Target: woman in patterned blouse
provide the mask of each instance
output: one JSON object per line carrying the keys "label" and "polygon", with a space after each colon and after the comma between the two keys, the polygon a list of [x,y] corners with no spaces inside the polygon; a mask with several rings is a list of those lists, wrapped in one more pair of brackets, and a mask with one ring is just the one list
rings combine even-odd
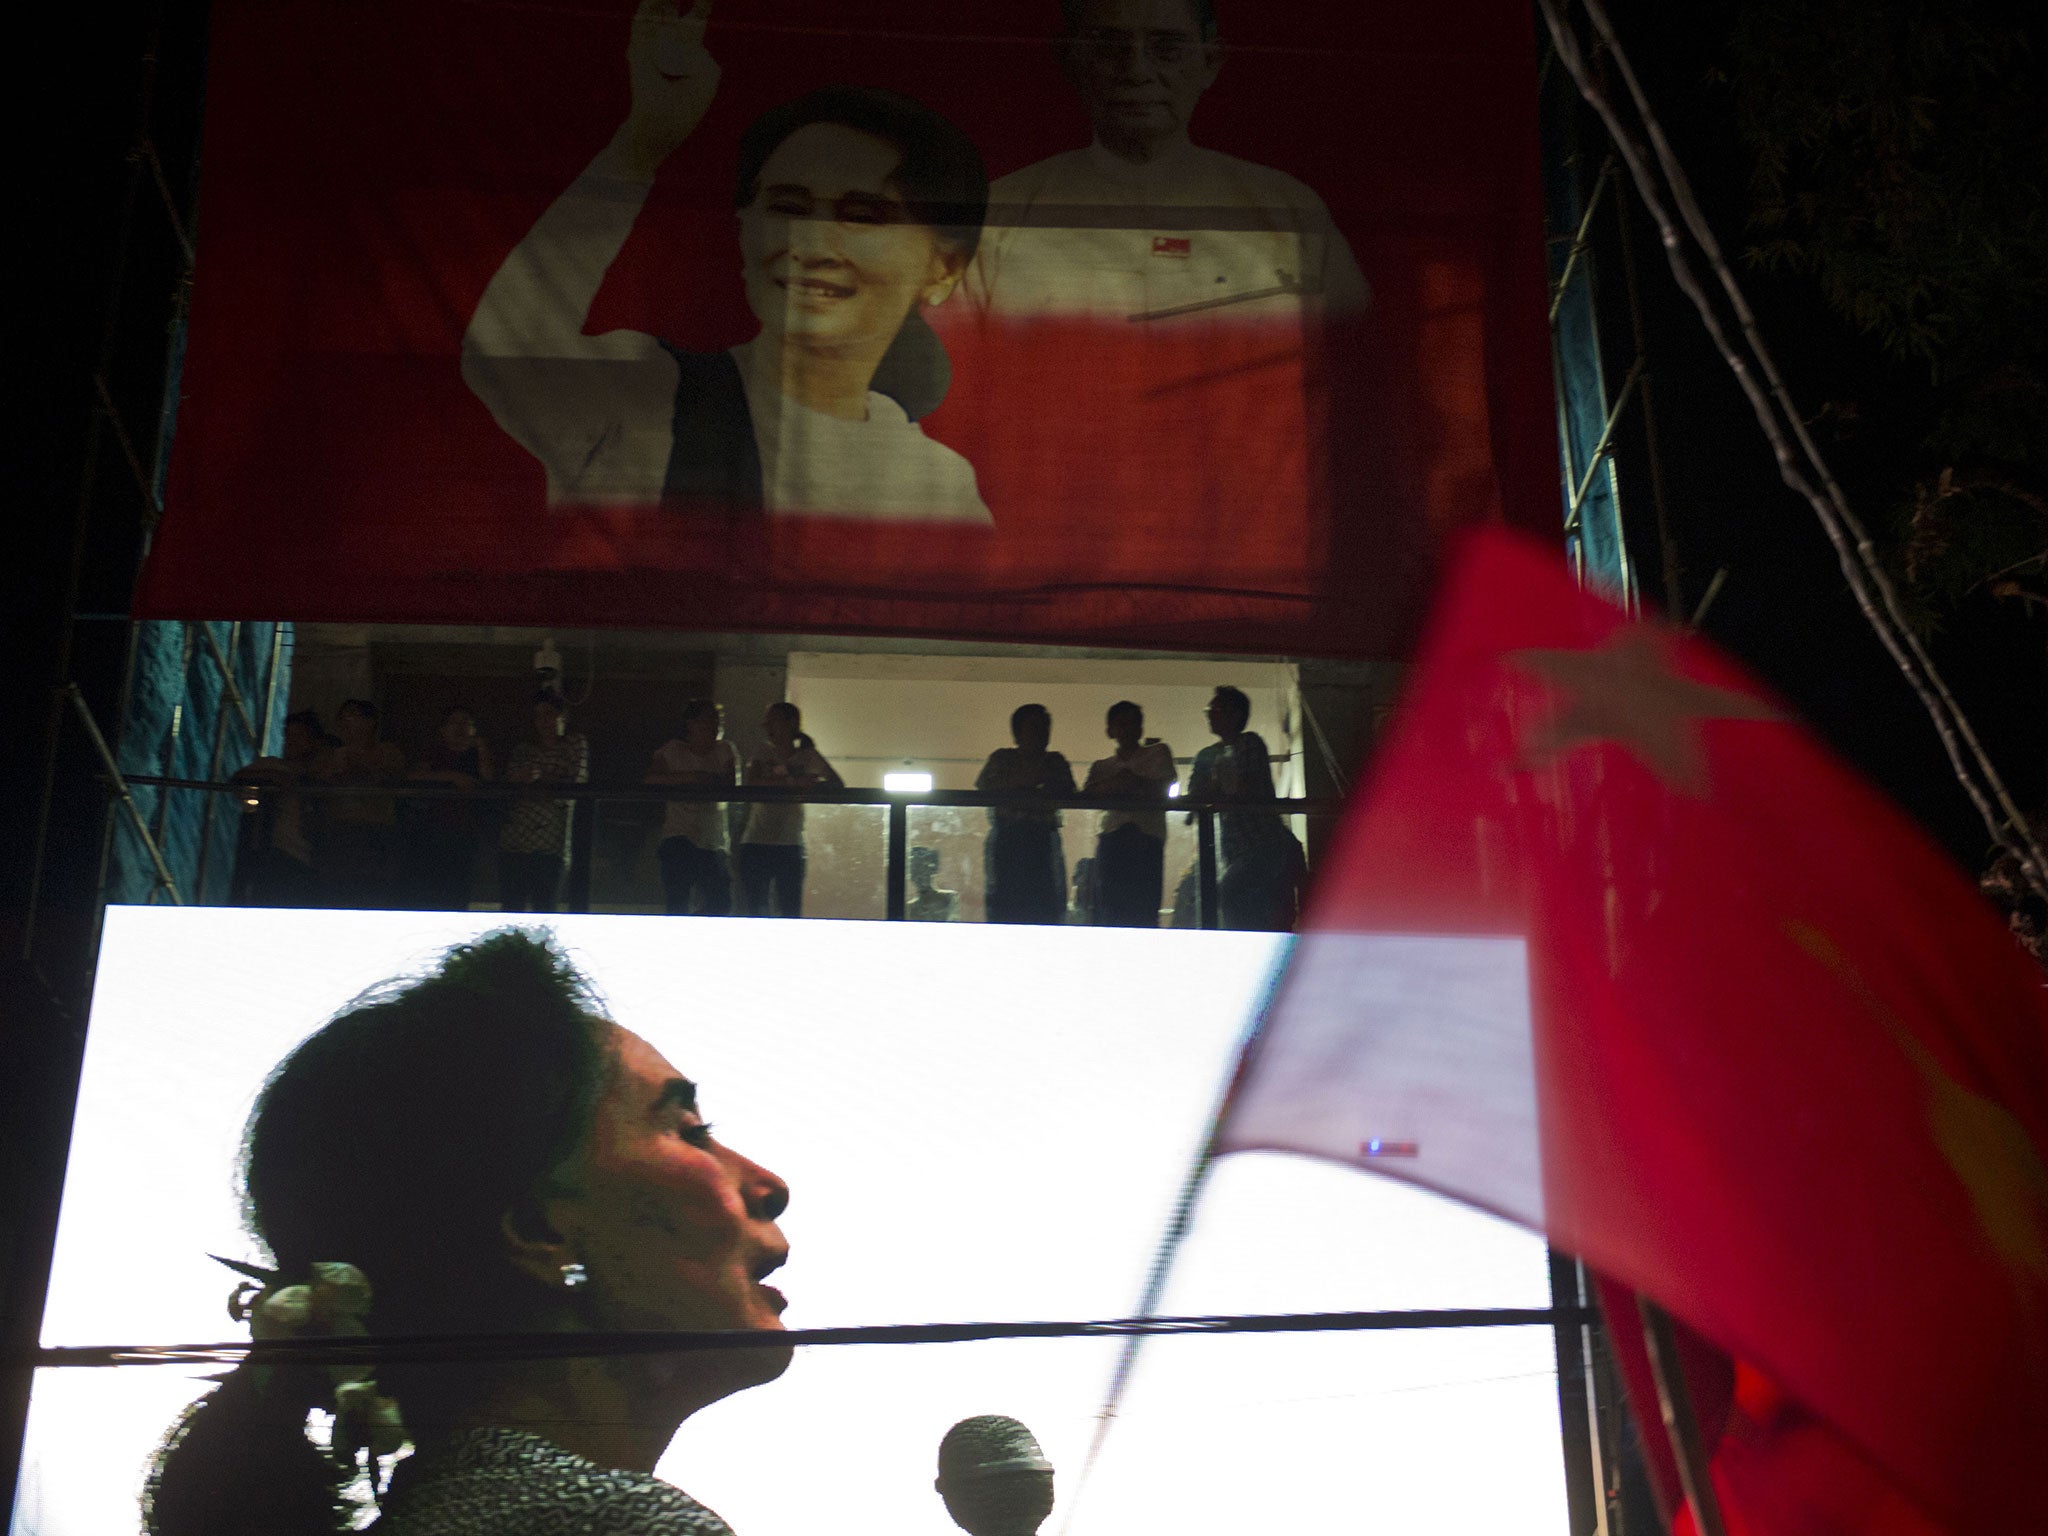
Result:
{"label": "woman in patterned blouse", "polygon": [[[762,1282],[788,1255],[775,1221],[789,1198],[782,1180],[716,1140],[697,1109],[696,1089],[643,1040],[606,1019],[590,987],[543,935],[507,930],[450,950],[424,979],[395,981],[364,995],[293,1051],[262,1090],[244,1142],[245,1211],[273,1266],[266,1297],[333,1260],[359,1267],[373,1292],[362,1321],[371,1335],[781,1328],[782,1295]],[[730,1536],[722,1520],[651,1472],[682,1420],[702,1406],[780,1375],[791,1356],[786,1345],[642,1356],[381,1365],[375,1390],[394,1400],[415,1447],[380,1496],[379,1536],[543,1536],[589,1530],[613,1536]],[[307,1439],[309,1413],[336,1407],[335,1383],[319,1365],[241,1365],[181,1418],[167,1439],[143,1499],[150,1536],[307,1536],[357,1529],[379,1462],[336,1457]]]}

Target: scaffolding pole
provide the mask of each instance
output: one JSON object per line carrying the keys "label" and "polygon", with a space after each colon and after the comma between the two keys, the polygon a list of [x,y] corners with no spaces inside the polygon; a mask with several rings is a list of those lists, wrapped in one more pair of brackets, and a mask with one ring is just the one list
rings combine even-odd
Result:
{"label": "scaffolding pole", "polygon": [[154,866],[159,884],[176,906],[184,904],[158,843],[135,803],[126,780],[80,689],[75,682],[68,682],[64,689],[102,763],[116,796],[127,812],[133,829],[142,842]]}

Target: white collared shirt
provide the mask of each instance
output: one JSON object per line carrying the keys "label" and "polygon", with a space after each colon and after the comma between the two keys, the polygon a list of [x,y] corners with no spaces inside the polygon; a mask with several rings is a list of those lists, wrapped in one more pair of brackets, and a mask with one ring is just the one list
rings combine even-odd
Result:
{"label": "white collared shirt", "polygon": [[[699,801],[671,801],[665,806],[660,837],[685,837],[702,849],[722,851],[728,847],[725,804]],[[696,749],[679,739],[668,741],[654,753],[655,770],[665,774],[709,774],[725,782],[736,776],[736,756],[732,743],[722,738],[706,749]]]}
{"label": "white collared shirt", "polygon": [[[1177,781],[1177,769],[1171,747],[1157,739],[1143,743],[1129,758],[1116,755],[1097,760],[1091,765],[1085,788],[1088,793],[1110,793],[1103,785],[1119,772],[1131,774],[1145,781],[1149,792],[1164,803],[1170,786]],[[1151,837],[1164,840],[1166,831],[1164,811],[1134,811],[1119,810],[1102,812],[1099,833],[1106,835],[1126,825],[1133,826]]]}
{"label": "white collared shirt", "polygon": [[1096,145],[1048,158],[997,180],[991,187],[988,226],[961,293],[970,308],[1009,318],[1061,315],[1172,324],[1284,319],[1305,314],[1351,314],[1366,308],[1369,290],[1348,245],[1314,192],[1290,175],[1182,141],[1152,162],[1133,164]]}

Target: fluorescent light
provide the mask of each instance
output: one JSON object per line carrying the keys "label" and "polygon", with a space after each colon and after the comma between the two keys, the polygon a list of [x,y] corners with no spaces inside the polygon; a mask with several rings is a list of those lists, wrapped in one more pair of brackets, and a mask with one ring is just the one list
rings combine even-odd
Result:
{"label": "fluorescent light", "polygon": [[933,775],[928,772],[899,771],[884,773],[881,785],[886,792],[922,793],[931,791],[935,785]]}
{"label": "fluorescent light", "polygon": [[1167,795],[1168,798],[1179,798],[1181,791],[1180,785],[1177,780],[1169,784]]}

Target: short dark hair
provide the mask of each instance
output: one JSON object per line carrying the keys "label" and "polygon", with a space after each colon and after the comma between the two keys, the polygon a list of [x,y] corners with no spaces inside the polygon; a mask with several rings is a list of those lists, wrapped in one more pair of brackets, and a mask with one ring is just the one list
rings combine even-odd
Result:
{"label": "short dark hair", "polygon": [[[1213,43],[1219,34],[1214,0],[1187,0],[1203,43]],[[1089,0],[1059,0],[1064,31],[1069,34],[1076,33],[1085,20],[1085,13]]]}
{"label": "short dark hair", "polygon": [[722,707],[713,700],[700,697],[690,698],[683,706],[679,718],[680,723],[686,727],[697,718],[707,715],[717,718],[722,715]]}
{"label": "short dark hair", "polygon": [[1223,705],[1233,711],[1240,724],[1248,723],[1251,713],[1251,704],[1247,695],[1236,687],[1228,685],[1223,685],[1215,688],[1212,702]]}
{"label": "short dark hair", "polygon": [[584,1138],[605,1076],[607,1055],[601,1004],[587,982],[544,932],[505,928],[446,951],[429,973],[371,988],[296,1048],[265,1083],[248,1126],[243,1157],[244,1217],[286,1275],[297,1276],[314,1260],[341,1259],[363,1266],[377,1288],[377,1310],[400,1312],[412,1331],[463,1330],[486,1316],[512,1322],[494,1296],[473,1294],[455,1275],[497,1279],[486,1291],[517,1289],[499,1247],[498,1225]]}
{"label": "short dark hair", "polygon": [[560,691],[554,688],[544,686],[536,689],[533,700],[535,705],[547,704],[560,711],[566,709],[566,702]]}
{"label": "short dark hair", "polygon": [[1024,722],[1032,720],[1041,721],[1049,734],[1051,726],[1051,716],[1049,711],[1044,705],[1037,703],[1027,703],[1014,710],[1010,718],[1010,727],[1013,737],[1019,734]]}
{"label": "short dark hair", "polygon": [[798,751],[815,751],[815,744],[802,727],[802,717],[800,707],[792,701],[782,700],[770,704],[764,714],[788,719],[792,732],[792,744]]}
{"label": "short dark hair", "polygon": [[[423,977],[394,980],[363,994],[293,1050],[262,1088],[245,1135],[242,1162],[245,1219],[283,1283],[303,1283],[315,1261],[343,1261],[361,1267],[374,1289],[368,1329],[374,1334],[505,1332],[533,1326],[552,1300],[544,1285],[521,1274],[506,1253],[501,1223],[534,1220],[548,1180],[586,1139],[614,1060],[606,1021],[596,993],[544,932],[505,929],[452,948]],[[282,1533],[338,1530],[337,1467],[305,1439],[307,1411],[331,1398],[332,1383],[320,1366],[243,1366],[183,1416],[166,1441],[144,1492],[145,1526],[155,1536],[261,1530]],[[476,1384],[437,1366],[392,1361],[379,1368],[379,1387],[396,1396],[414,1433],[435,1431]]]}
{"label": "short dark hair", "polygon": [[987,215],[988,180],[984,163],[973,141],[948,119],[907,95],[871,87],[839,85],[824,87],[764,112],[741,135],[736,168],[735,207],[746,208],[756,199],[762,167],[777,148],[799,129],[815,124],[839,125],[876,136],[896,147],[902,158],[889,179],[915,218],[971,258],[976,251]]}
{"label": "short dark hair", "polygon": [[307,708],[288,712],[284,722],[287,727],[297,725],[323,737],[326,733],[324,725],[315,709]]}
{"label": "short dark hair", "polygon": [[337,710],[336,718],[338,722],[343,716],[354,714],[374,722],[379,719],[380,713],[376,704],[368,699],[358,698],[351,698],[343,701]]}
{"label": "short dark hair", "polygon": [[1126,713],[1135,718],[1138,729],[1143,730],[1144,714],[1141,706],[1132,701],[1124,700],[1111,705],[1106,713],[1105,723],[1113,720],[1121,713]]}

